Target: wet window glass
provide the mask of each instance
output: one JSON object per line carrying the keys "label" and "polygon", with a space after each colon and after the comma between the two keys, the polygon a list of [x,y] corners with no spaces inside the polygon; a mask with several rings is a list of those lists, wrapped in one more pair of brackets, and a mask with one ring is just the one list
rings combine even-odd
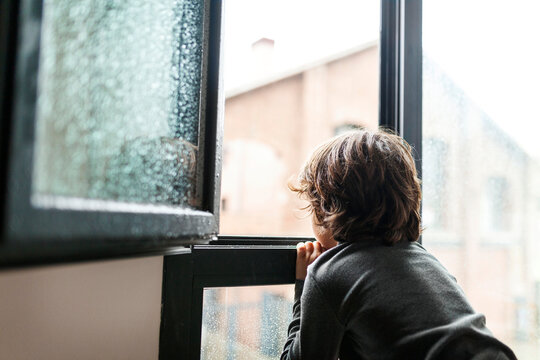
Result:
{"label": "wet window glass", "polygon": [[43,8],[38,87],[38,98],[33,176],[33,200],[37,202],[52,197],[69,197],[197,207],[196,176],[198,145],[202,39],[202,2],[192,0],[140,1],[98,0],[45,0]]}
{"label": "wet window glass", "polygon": [[204,290],[203,307],[203,318],[201,340],[201,359],[208,360],[245,359],[279,359],[287,337],[287,328],[292,317],[292,309],[294,290],[294,285],[281,285],[275,286],[240,287],[234,288],[209,288]]}
{"label": "wet window glass", "polygon": [[540,10],[540,2],[521,0],[512,2],[481,0],[475,1],[458,0],[454,1],[423,1],[423,191],[424,245],[433,252],[457,279],[476,311],[486,314],[488,328],[514,350],[520,360],[540,359],[540,267],[536,256],[540,251],[540,148],[538,140],[540,118],[536,106],[540,93],[538,86],[540,79],[540,49],[535,42],[540,33],[536,15]]}

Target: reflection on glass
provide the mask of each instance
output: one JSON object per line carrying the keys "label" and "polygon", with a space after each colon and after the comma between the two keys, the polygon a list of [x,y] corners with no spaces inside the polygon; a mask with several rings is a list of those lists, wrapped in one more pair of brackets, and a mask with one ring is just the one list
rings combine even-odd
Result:
{"label": "reflection on glass", "polygon": [[39,72],[39,85],[33,190],[35,194],[148,203],[178,204],[185,206],[196,206],[195,181],[198,131],[202,30],[202,6],[199,1],[187,0],[145,1],[89,0],[46,0],[44,4]]}
{"label": "reflection on glass", "polygon": [[333,1],[231,0],[225,3],[224,82],[226,92],[222,193],[221,232],[225,234],[312,235],[309,219],[296,210],[304,206],[287,187],[288,180],[297,173],[309,154],[317,144],[345,130],[360,127],[376,128],[378,120],[378,48],[380,1],[337,0]]}
{"label": "reflection on glass", "polygon": [[233,288],[210,288],[204,290],[203,307],[203,318],[201,344],[201,359],[207,360],[250,359],[259,359],[264,360],[279,359],[286,339],[288,325],[291,319],[294,288],[292,284],[276,286],[243,287]]}
{"label": "reflection on glass", "polygon": [[[540,93],[536,85],[540,80],[540,51],[529,44],[540,35],[540,30],[531,17],[540,10],[540,3],[527,1],[505,2],[455,0],[451,2],[435,1],[424,2],[423,50],[424,95],[423,124],[423,181],[424,191],[423,218],[425,229],[422,241],[456,277],[477,311],[486,314],[488,326],[496,336],[512,347],[519,359],[530,360],[540,358],[540,264],[535,258],[540,251],[540,151],[538,140],[540,118],[530,99],[540,99]],[[486,7],[490,7],[490,16],[484,16]],[[502,20],[505,24],[504,31],[499,27]],[[454,26],[458,18],[460,27]]]}

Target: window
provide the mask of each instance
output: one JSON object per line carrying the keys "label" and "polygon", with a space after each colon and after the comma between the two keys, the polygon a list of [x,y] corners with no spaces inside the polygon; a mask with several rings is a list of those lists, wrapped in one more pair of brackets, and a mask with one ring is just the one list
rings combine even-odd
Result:
{"label": "window", "polygon": [[224,62],[223,70],[225,94],[224,123],[224,141],[222,194],[227,200],[227,208],[222,210],[220,220],[220,232],[227,235],[278,236],[311,236],[311,222],[299,209],[305,205],[287,188],[287,184],[297,173],[313,148],[339,131],[361,127],[376,129],[378,119],[380,0],[365,1],[343,0],[330,2],[301,0],[292,2],[284,0],[269,1],[230,0],[225,4],[223,50]]}
{"label": "window", "polygon": [[219,187],[215,149],[220,147],[217,88],[219,60],[219,43],[207,29],[215,11],[208,3],[190,0],[171,0],[157,3],[145,2],[143,6],[117,1],[76,1],[50,0],[40,4],[28,1],[7,5],[2,9],[2,77],[2,113],[9,121],[2,143],[3,164],[6,180],[2,257],[3,262],[29,262],[164,251],[175,246],[210,240],[217,234],[217,202],[214,196]]}
{"label": "window", "polygon": [[197,209],[201,207],[196,191],[196,177],[202,49],[202,6],[188,1],[167,1],[145,6],[126,6],[118,2],[70,2],[58,0],[44,2],[39,56],[34,155],[31,190],[33,203],[46,206],[57,197],[109,200],[124,202],[176,205]]}
{"label": "window", "polygon": [[222,288],[210,288],[204,290],[203,303],[203,326],[201,336],[201,359],[210,359],[236,358],[240,356],[246,356],[250,358],[260,358],[279,359],[283,345],[286,339],[287,331],[292,312],[293,285],[273,285],[275,286]]}
{"label": "window", "polygon": [[225,245],[220,244],[195,246],[183,255],[165,257],[162,318],[160,337],[160,358],[219,359],[234,358],[235,354],[249,354],[256,359],[270,354],[269,358],[276,358],[276,345],[286,334],[292,297],[292,285],[282,286],[294,283],[294,270],[296,255],[294,246],[283,246],[288,242],[281,240],[281,245],[253,245],[254,242],[262,242],[260,238],[256,239],[238,239],[237,244],[245,244],[241,246]]}
{"label": "window", "polygon": [[509,193],[509,185],[507,179],[503,177],[492,177],[494,176],[488,178],[485,186],[486,190],[485,193],[486,203],[485,207],[486,215],[485,229],[497,232],[504,231],[508,231],[510,228],[510,219],[511,213]]}
{"label": "window", "polygon": [[[229,235],[252,235],[248,240],[244,237],[235,239],[239,246],[261,238],[279,244],[287,240],[300,241],[290,236],[311,236],[310,218],[298,210],[304,205],[287,187],[287,182],[297,173],[314,146],[341,131],[361,127],[377,128],[378,95],[380,2],[376,0],[364,2],[341,0],[336,3],[305,1],[253,1],[232,0],[225,3],[223,48],[224,62],[223,71],[225,92],[222,203],[220,218],[220,232]],[[255,313],[254,309],[246,308],[247,303],[220,303],[232,312],[230,317],[225,310],[220,318],[227,317],[215,333],[203,329],[201,346],[202,358],[234,358],[235,353],[252,354],[245,356],[255,358],[279,358],[284,341],[290,310],[287,306],[277,306],[279,299],[260,287],[251,287],[244,290],[245,298],[257,299],[265,309],[261,319],[251,317],[252,321],[242,320],[242,314]],[[226,339],[227,346],[209,351],[210,336]],[[282,285],[275,290],[291,293],[291,285]],[[252,337],[241,334],[247,328]],[[298,18],[302,18],[302,26],[298,26]],[[229,294],[237,292],[221,289]],[[218,242],[225,238],[220,236]]]}
{"label": "window", "polygon": [[447,164],[447,149],[444,141],[436,138],[432,138],[424,140],[424,149],[423,166],[432,170],[424,174],[422,181],[423,203],[423,210],[422,217],[423,225],[427,231],[439,229],[445,227],[445,217],[447,214],[445,210],[445,202],[444,195],[439,190],[448,188],[446,184],[448,176],[446,172]]}
{"label": "window", "polygon": [[[540,33],[533,16],[540,10],[537,2],[519,1],[510,3],[486,1],[469,2],[463,1],[425,1],[423,12],[423,168],[424,189],[423,216],[426,221],[432,216],[434,204],[438,205],[448,226],[435,231],[427,224],[422,243],[436,255],[456,278],[477,311],[486,314],[488,326],[496,336],[509,345],[520,359],[535,359],[540,357],[538,342],[538,299],[535,293],[540,273],[537,268],[535,257],[539,250],[539,216],[536,202],[539,186],[540,149],[536,138],[539,131],[533,102],[540,94],[535,84],[540,80],[538,47],[530,44]],[[441,139],[446,144],[443,157],[439,146],[434,146],[433,139]],[[435,191],[429,190],[435,178],[444,178]],[[440,238],[459,240],[445,243]]]}
{"label": "window", "polygon": [[[233,355],[237,346],[243,346],[238,325],[240,307],[223,301],[223,293],[235,286],[250,286],[249,297],[268,299],[267,291],[252,287],[261,285],[291,284],[294,280],[295,250],[293,245],[299,241],[313,240],[309,238],[290,237],[303,232],[287,231],[273,219],[275,208],[267,205],[259,215],[251,205],[264,205],[267,200],[274,202],[282,201],[277,192],[273,192],[273,179],[281,173],[280,159],[300,146],[298,142],[290,141],[286,147],[274,146],[275,132],[283,131],[274,120],[279,121],[284,119],[266,119],[267,114],[263,109],[278,107],[277,111],[286,111],[289,102],[299,102],[302,97],[280,97],[281,102],[270,96],[261,98],[254,104],[236,108],[237,113],[247,118],[245,123],[227,128],[227,111],[235,113],[233,100],[244,101],[245,87],[240,94],[232,90],[227,96],[225,115],[224,174],[222,193],[228,208],[221,214],[222,232],[231,233],[254,234],[249,236],[221,235],[208,246],[194,246],[187,254],[165,258],[164,301],[160,345],[160,357],[166,359],[182,356],[195,359],[204,358],[226,358]],[[379,112],[380,120],[385,126],[400,130],[401,119],[400,108],[411,119],[417,119],[420,114],[419,95],[413,92],[403,99],[396,90],[400,81],[405,81],[404,88],[421,89],[420,72],[414,70],[414,56],[409,54],[403,64],[400,57],[404,48],[396,39],[406,39],[412,44],[406,48],[415,52],[418,61],[420,41],[419,2],[408,0],[402,10],[394,1],[383,1],[380,16],[382,20],[380,43],[380,84],[374,84],[380,93]],[[268,318],[260,318],[260,327],[253,331],[263,336],[285,323],[282,319],[290,314],[284,305],[270,322]],[[338,116],[335,124],[323,124],[321,129],[309,122],[308,131],[317,132],[314,138],[333,135],[334,128],[358,117]],[[267,183],[271,185],[252,192],[246,188],[250,182],[240,177],[241,172],[261,181],[251,186]],[[403,38],[399,34],[400,10],[412,30]],[[275,343],[269,342],[253,351],[269,354],[271,359],[276,353]],[[287,138],[296,135],[293,126],[298,117],[292,117],[287,120]],[[326,97],[316,97],[328,89],[314,86],[308,94],[324,102]],[[272,91],[257,82],[251,89],[253,95]],[[319,68],[307,77],[317,84],[323,71]],[[267,38],[255,42],[257,46],[279,45]],[[209,336],[223,339],[210,344],[221,344],[219,349],[208,346]],[[232,217],[236,217],[236,232],[225,225]],[[406,64],[401,73],[408,75],[402,80],[394,66]],[[241,139],[227,141],[227,136],[232,137],[239,133],[243,135]],[[420,152],[420,136],[416,136],[414,144]],[[414,133],[409,126],[403,130],[410,136]],[[218,326],[212,319],[226,319]],[[301,163],[297,163],[290,169],[296,172]],[[323,104],[314,100],[311,105],[316,107]],[[355,91],[351,99],[361,99]],[[261,194],[258,199],[252,199],[251,194]],[[250,9],[252,2],[245,2],[246,9]],[[293,209],[299,205],[294,203],[286,207]],[[289,235],[285,238],[267,235]],[[292,81],[280,78],[279,83]],[[346,108],[346,101],[337,107]],[[236,188],[240,198],[233,195]],[[242,69],[248,72],[249,68],[243,65]],[[399,106],[400,100],[407,106]],[[358,56],[364,55],[360,48]],[[336,100],[347,100],[347,96]],[[286,180],[281,185],[285,189]]]}
{"label": "window", "polygon": [[334,135],[339,135],[344,133],[348,131],[361,129],[364,127],[360,125],[346,123],[338,126],[334,128]]}

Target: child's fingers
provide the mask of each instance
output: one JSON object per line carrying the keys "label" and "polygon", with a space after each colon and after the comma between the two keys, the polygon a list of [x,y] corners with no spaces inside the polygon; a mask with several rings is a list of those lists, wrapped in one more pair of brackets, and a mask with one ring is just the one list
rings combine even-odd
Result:
{"label": "child's fingers", "polygon": [[315,241],[314,247],[315,252],[314,250],[314,252],[320,255],[323,251],[323,249],[321,243],[317,241],[316,243]]}
{"label": "child's fingers", "polygon": [[296,245],[297,255],[297,259],[302,259],[306,257],[306,248],[304,243],[299,243]]}
{"label": "child's fingers", "polygon": [[305,279],[307,272],[307,267],[308,263],[309,255],[306,251],[306,244],[304,243],[298,243],[296,247],[297,248],[296,271],[296,279],[303,280]]}
{"label": "child's fingers", "polygon": [[313,242],[306,242],[305,245],[306,251],[309,255],[310,254],[314,251],[314,246]]}
{"label": "child's fingers", "polygon": [[321,243],[314,241],[316,242],[312,242],[298,243],[296,246],[297,253],[296,266],[296,278],[301,280],[305,279],[307,272],[307,267],[322,253],[323,249]]}
{"label": "child's fingers", "polygon": [[314,245],[314,249],[310,256],[309,262],[311,263],[316,259],[322,254],[322,247],[320,243],[319,242],[315,242]]}

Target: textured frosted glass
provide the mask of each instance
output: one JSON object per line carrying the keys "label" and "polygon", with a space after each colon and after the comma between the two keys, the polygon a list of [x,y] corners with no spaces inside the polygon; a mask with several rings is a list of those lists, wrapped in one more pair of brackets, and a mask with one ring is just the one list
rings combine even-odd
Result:
{"label": "textured frosted glass", "polygon": [[44,0],[39,75],[37,121],[33,189],[36,194],[147,203],[179,204],[183,206],[197,206],[195,190],[199,108],[202,30],[202,7],[199,1],[186,0],[132,1],[108,0]]}
{"label": "textured frosted glass", "polygon": [[201,359],[205,360],[254,359],[270,360],[279,358],[287,337],[287,328],[292,316],[292,302],[294,289],[293,285],[281,285],[279,286],[270,286],[205,289],[203,301],[203,319],[201,339]]}

